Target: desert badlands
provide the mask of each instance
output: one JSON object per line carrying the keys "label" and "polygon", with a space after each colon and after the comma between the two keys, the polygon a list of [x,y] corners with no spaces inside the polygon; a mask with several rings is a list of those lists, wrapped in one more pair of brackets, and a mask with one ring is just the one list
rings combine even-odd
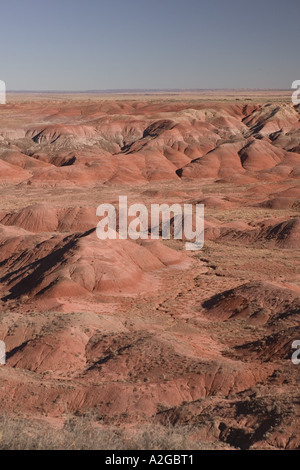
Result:
{"label": "desert badlands", "polygon": [[[95,428],[133,435],[137,429],[161,429],[186,434],[187,448],[244,449],[300,449],[299,365],[292,359],[294,342],[300,339],[300,105],[294,106],[288,93],[224,93],[98,96],[94,95],[8,95],[7,104],[0,107],[0,339],[6,345],[6,365],[0,365],[0,392],[1,422],[13,427],[16,420],[27,423],[23,430],[63,433],[66,422],[88,418]],[[99,218],[95,213],[99,204],[117,204],[119,196],[126,196],[131,204],[203,204],[205,209],[204,226],[204,246],[198,251],[185,250],[185,239],[99,239],[95,233]],[[5,446],[5,427],[1,430],[0,446]]]}

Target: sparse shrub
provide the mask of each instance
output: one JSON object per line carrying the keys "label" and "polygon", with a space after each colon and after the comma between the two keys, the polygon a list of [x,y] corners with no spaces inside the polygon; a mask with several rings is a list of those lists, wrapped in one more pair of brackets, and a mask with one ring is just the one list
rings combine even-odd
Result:
{"label": "sparse shrub", "polygon": [[176,426],[159,424],[151,421],[145,424],[141,424],[134,429],[118,428],[93,421],[89,415],[82,417],[69,417],[62,429],[54,429],[47,425],[20,418],[10,418],[6,416],[0,417],[0,450],[186,450],[209,449],[213,448],[212,443],[203,444],[191,438],[195,430],[188,426],[180,425]]}

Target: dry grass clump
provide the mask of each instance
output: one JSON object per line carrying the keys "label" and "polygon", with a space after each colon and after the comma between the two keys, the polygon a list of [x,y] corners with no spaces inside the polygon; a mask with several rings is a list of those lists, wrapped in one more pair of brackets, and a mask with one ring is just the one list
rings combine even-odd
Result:
{"label": "dry grass clump", "polygon": [[48,425],[38,423],[25,419],[2,416],[0,420],[0,450],[185,450],[212,449],[213,445],[209,443],[200,443],[192,438],[193,428],[186,426],[175,426],[152,423],[143,424],[132,430],[125,429],[93,423],[89,417],[73,417],[68,419],[62,429],[54,429]]}

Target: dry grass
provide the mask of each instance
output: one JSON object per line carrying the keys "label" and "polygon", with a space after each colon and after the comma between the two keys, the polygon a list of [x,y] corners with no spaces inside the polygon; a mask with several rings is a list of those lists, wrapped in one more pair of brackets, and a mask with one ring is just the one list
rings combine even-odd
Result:
{"label": "dry grass", "polygon": [[141,425],[133,430],[128,430],[115,427],[109,427],[93,423],[89,417],[73,417],[68,419],[62,429],[54,429],[47,425],[41,425],[25,419],[2,416],[0,420],[0,450],[197,450],[214,449],[214,445],[210,443],[201,443],[192,438],[193,430],[190,426],[175,426],[152,423]]}

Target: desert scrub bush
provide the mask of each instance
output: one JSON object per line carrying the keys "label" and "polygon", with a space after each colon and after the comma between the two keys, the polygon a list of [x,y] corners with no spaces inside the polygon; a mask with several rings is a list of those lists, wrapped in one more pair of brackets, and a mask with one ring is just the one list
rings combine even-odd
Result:
{"label": "desert scrub bush", "polygon": [[200,443],[191,438],[194,431],[191,427],[179,425],[173,426],[169,424],[165,425],[151,422],[138,426],[134,429],[122,428],[92,423],[90,417],[73,417],[68,419],[62,429],[53,429],[48,425],[35,422],[25,419],[2,416],[0,420],[0,450],[186,450],[209,449],[213,448],[212,444]]}

